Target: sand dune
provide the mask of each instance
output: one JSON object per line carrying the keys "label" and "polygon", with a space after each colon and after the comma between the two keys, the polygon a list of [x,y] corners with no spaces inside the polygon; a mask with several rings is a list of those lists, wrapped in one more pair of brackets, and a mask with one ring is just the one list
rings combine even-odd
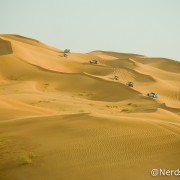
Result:
{"label": "sand dune", "polygon": [[[0,35],[0,180],[40,179],[75,180],[96,180],[143,179],[153,179],[149,172],[154,168],[178,169],[180,158],[179,154],[180,150],[180,63],[171,59],[146,57],[143,55],[101,51],[95,51],[85,54],[71,52],[65,58],[63,51],[44,44],[36,40],[17,35]],[[155,92],[159,95],[158,99],[147,97],[147,92]],[[129,87],[125,84],[129,81],[134,81],[135,87]],[[89,64],[92,59],[98,60],[100,64]],[[115,74],[119,76],[119,80],[114,79]],[[156,177],[161,180],[165,177]],[[177,179],[175,176],[170,179]]]}

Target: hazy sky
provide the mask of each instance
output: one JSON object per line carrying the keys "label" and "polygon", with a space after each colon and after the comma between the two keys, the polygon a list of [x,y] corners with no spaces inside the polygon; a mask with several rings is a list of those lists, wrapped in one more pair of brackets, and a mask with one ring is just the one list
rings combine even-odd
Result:
{"label": "hazy sky", "polygon": [[94,50],[108,50],[112,51],[136,53],[152,56],[165,57],[180,60],[180,0],[0,0],[0,33],[5,34],[9,33],[14,34],[18,34],[29,37],[34,38],[61,49],[69,48],[73,51],[80,52],[88,52]]}

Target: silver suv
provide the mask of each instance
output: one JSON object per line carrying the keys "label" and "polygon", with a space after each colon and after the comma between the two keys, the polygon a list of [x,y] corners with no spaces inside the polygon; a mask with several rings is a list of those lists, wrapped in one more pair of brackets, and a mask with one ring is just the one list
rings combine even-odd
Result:
{"label": "silver suv", "polygon": [[127,81],[127,86],[133,87],[134,85],[134,83],[130,81],[128,83]]}
{"label": "silver suv", "polygon": [[115,75],[114,78],[114,80],[119,80],[121,78],[117,75]]}
{"label": "silver suv", "polygon": [[70,49],[66,49],[65,48],[64,53],[70,53]]}
{"label": "silver suv", "polygon": [[158,98],[158,94],[157,94],[153,92],[149,92],[151,93],[147,93],[147,96],[154,98]]}
{"label": "silver suv", "polygon": [[94,64],[99,64],[99,61],[97,60],[90,60],[89,63]]}

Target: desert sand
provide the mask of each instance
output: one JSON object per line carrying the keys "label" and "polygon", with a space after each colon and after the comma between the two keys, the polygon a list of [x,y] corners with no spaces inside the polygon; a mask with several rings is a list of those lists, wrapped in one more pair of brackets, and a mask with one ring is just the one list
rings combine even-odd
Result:
{"label": "desert sand", "polygon": [[[150,172],[152,168],[180,169],[180,62],[164,58],[153,58],[142,55],[115,52],[95,51],[85,54],[70,52],[65,58],[63,51],[44,44],[36,40],[16,35],[0,35],[0,180],[118,180],[122,179],[131,180],[167,179],[163,177],[151,177]],[[155,92],[160,96],[156,99],[147,97],[147,92]],[[129,87],[125,84],[129,81],[134,81],[135,87]],[[89,61],[94,59],[98,60],[100,64],[90,64]],[[120,80],[114,80],[115,75],[119,76]],[[168,179],[176,179],[178,177],[168,177]]]}

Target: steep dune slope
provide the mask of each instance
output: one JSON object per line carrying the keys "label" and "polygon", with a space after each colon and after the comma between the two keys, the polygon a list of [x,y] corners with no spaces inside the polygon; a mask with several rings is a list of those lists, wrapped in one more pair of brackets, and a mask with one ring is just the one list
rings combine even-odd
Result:
{"label": "steep dune slope", "polygon": [[47,45],[37,40],[30,38],[24,37],[24,36],[9,34],[4,34],[0,36],[8,39],[11,41],[15,41],[16,43],[19,42],[26,44],[32,45],[35,46],[40,47],[54,51],[60,52],[58,51],[62,52],[62,51],[53,47]]}
{"label": "steep dune slope", "polygon": [[4,40],[0,38],[0,55],[5,55],[10,54],[14,51],[12,51],[11,42]]}

